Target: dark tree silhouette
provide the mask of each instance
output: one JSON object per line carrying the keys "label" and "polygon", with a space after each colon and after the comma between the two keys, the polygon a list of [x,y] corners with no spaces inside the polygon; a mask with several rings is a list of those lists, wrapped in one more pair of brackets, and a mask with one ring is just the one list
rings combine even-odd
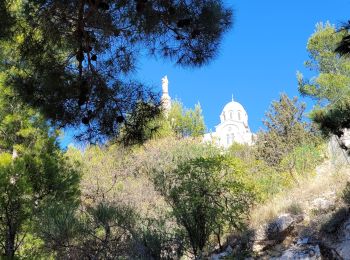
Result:
{"label": "dark tree silhouette", "polygon": [[[344,35],[341,41],[336,48],[335,51],[336,52],[343,56],[346,55],[348,55],[350,52],[350,35],[346,34],[348,35]],[[349,19],[348,23],[344,24],[340,29],[340,31],[349,31],[350,29],[350,21]]]}
{"label": "dark tree silhouette", "polygon": [[5,1],[0,1],[0,19],[1,23],[0,30],[0,39],[1,39],[9,35],[11,26],[12,26],[14,21],[9,12],[8,11],[7,6]]}
{"label": "dark tree silhouette", "polygon": [[145,140],[144,127],[161,112],[159,97],[141,83],[133,81],[130,73],[135,71],[137,58],[145,53],[171,59],[178,65],[197,67],[205,64],[215,56],[223,33],[228,30],[231,24],[232,11],[219,0],[51,0],[30,0],[23,3],[20,19],[16,26],[16,34],[23,36],[23,41],[12,44],[18,48],[19,57],[6,64],[19,69],[8,76],[8,83],[13,85],[23,100],[36,108],[40,108],[45,116],[58,126],[83,126],[81,138],[92,140],[97,138],[116,137],[122,129],[125,139],[140,141]]}

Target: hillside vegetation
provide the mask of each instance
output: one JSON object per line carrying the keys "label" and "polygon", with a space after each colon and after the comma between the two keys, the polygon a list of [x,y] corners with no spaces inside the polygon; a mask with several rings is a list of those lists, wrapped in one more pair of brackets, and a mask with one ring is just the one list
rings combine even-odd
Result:
{"label": "hillside vegetation", "polygon": [[[320,24],[309,40],[308,49],[312,56],[306,67],[316,68],[319,76],[309,81],[298,74],[300,93],[316,98],[319,102],[313,109],[308,120],[305,111],[305,104],[282,93],[278,100],[272,101],[264,120],[264,129],[258,131],[254,145],[234,143],[227,149],[203,140],[205,129],[204,118],[199,104],[193,109],[185,108],[180,101],[173,102],[170,111],[164,111],[146,101],[132,97],[131,107],[135,114],[119,115],[117,124],[113,121],[115,110],[104,106],[102,116],[87,108],[82,123],[98,129],[85,129],[94,141],[103,140],[100,144],[89,144],[79,148],[71,146],[64,150],[60,148],[58,138],[61,133],[52,122],[76,121],[80,117],[68,108],[76,105],[76,99],[87,99],[87,95],[73,93],[74,99],[64,108],[70,111],[59,110],[61,91],[57,92],[53,104],[43,104],[43,95],[36,93],[34,103],[26,102],[11,83],[8,76],[25,77],[26,72],[14,67],[0,74],[0,257],[6,259],[254,259],[350,259],[350,221],[350,185],[348,148],[345,134],[349,119],[347,112],[349,96],[349,58],[335,54],[333,50],[346,33],[337,34],[333,26]],[[102,106],[107,103],[109,95],[105,94],[94,101]],[[218,18],[224,14],[219,5],[215,5]],[[337,95],[340,90],[344,98],[338,103]],[[146,2],[138,3],[138,8],[146,8]],[[12,51],[7,41],[4,52]],[[215,34],[218,38],[226,24]],[[96,131],[105,133],[95,138]],[[50,122],[43,111],[52,116]],[[56,56],[65,56],[62,49]],[[95,1],[89,1],[89,5],[96,5]],[[23,19],[23,27],[29,26]],[[119,135],[109,136],[116,131]],[[39,67],[47,73],[46,67]],[[120,91],[119,84],[114,91]],[[34,55],[35,61],[41,56]],[[209,18],[214,14],[208,11]],[[98,91],[94,95],[103,93]]]}
{"label": "hillside vegetation", "polygon": [[[82,174],[79,186],[81,193],[79,203],[61,207],[49,207],[45,212],[45,217],[36,233],[43,242],[39,248],[61,258],[109,258],[178,259],[185,257],[200,259],[207,258],[213,251],[225,246],[230,236],[243,232],[256,222],[256,215],[260,215],[259,220],[263,221],[269,211],[262,209],[284,194],[299,188],[301,184],[315,179],[317,165],[321,164],[326,158],[325,142],[310,125],[302,121],[303,110],[296,99],[292,100],[283,94],[280,101],[273,103],[270,111],[275,114],[274,123],[268,130],[259,134],[258,142],[253,146],[235,144],[226,150],[209,143],[203,143],[202,138],[193,136],[187,129],[197,129],[188,124],[168,125],[168,117],[161,118],[152,124],[160,124],[162,136],[156,136],[142,146],[126,147],[116,144],[110,144],[102,147],[96,146],[88,146],[81,150],[69,148],[66,154],[70,160]],[[263,138],[267,139],[279,157],[273,160],[266,160],[266,154],[270,151],[266,141],[262,142]],[[180,112],[177,116],[190,118],[194,115]],[[193,122],[197,124],[198,120],[180,120],[176,122]],[[282,210],[275,207],[276,214]],[[260,214],[258,210],[263,210],[265,214]]]}

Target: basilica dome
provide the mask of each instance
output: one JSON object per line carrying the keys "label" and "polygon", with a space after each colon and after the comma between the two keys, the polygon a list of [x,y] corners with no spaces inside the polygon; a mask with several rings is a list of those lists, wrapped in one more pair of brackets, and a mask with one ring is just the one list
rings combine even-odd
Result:
{"label": "basilica dome", "polygon": [[237,102],[232,100],[231,102],[227,103],[224,107],[220,116],[220,118],[222,123],[226,121],[238,121],[242,122],[246,124],[248,123],[248,117],[246,112],[244,108],[241,104]]}
{"label": "basilica dome", "polygon": [[220,116],[221,123],[216,126],[214,132],[209,133],[204,135],[204,140],[214,142],[219,145],[227,148],[235,142],[242,144],[246,144],[250,145],[254,143],[255,135],[251,133],[250,129],[248,125],[248,116],[246,111],[243,106],[232,99],[233,100],[226,104],[223,109]]}
{"label": "basilica dome", "polygon": [[227,103],[223,109],[223,112],[228,111],[232,111],[230,110],[237,111],[245,111],[245,110],[241,104],[235,101],[230,101],[232,102]]}

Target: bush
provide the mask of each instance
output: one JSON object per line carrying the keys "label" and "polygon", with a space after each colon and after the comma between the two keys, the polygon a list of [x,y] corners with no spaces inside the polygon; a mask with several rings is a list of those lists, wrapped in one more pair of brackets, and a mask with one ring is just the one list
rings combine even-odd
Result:
{"label": "bush", "polygon": [[161,216],[156,219],[153,218],[143,219],[140,221],[141,226],[138,230],[138,240],[143,248],[143,253],[139,255],[144,259],[179,259],[183,254],[185,248],[184,241],[184,236],[183,231],[176,228],[177,225],[170,225],[168,220]]}
{"label": "bush", "polygon": [[304,212],[303,208],[301,204],[297,202],[291,202],[293,203],[286,208],[286,212],[291,214],[294,215],[299,215],[303,213]]}
{"label": "bush", "polygon": [[239,165],[232,161],[227,157],[220,155],[210,157],[200,157],[179,163],[174,170],[166,171],[154,168],[153,179],[156,189],[160,192],[171,207],[179,225],[183,227],[186,231],[187,238],[195,257],[203,257],[203,250],[212,234],[220,235],[226,225],[238,229],[242,228],[244,219],[250,206],[253,201],[253,194],[242,180],[242,173],[239,168]]}
{"label": "bush", "polygon": [[305,104],[298,102],[297,96],[291,99],[285,94],[281,94],[279,101],[273,101],[270,108],[266,115],[266,119],[264,123],[266,130],[258,134],[258,138],[256,144],[257,158],[265,161],[270,166],[278,168],[282,160],[292,152],[295,148],[305,144],[312,144],[317,143],[320,141],[317,133],[310,124],[303,121],[305,108]]}
{"label": "bush", "polygon": [[322,162],[323,158],[321,151],[323,147],[321,146],[317,146],[314,144],[308,143],[310,144],[303,144],[294,148],[292,151],[283,158],[280,164],[280,171],[287,171],[296,182],[298,177],[299,176],[304,176],[314,170],[319,163]]}
{"label": "bush", "polygon": [[66,208],[56,205],[49,208],[43,212],[44,217],[39,232],[40,236],[45,242],[46,248],[51,251],[56,252],[59,259],[113,259],[126,257],[130,257],[133,252],[132,248],[133,242],[133,230],[136,224],[137,216],[131,208],[121,205],[112,205],[108,203],[100,203],[94,207],[90,207],[85,209],[72,207]]}

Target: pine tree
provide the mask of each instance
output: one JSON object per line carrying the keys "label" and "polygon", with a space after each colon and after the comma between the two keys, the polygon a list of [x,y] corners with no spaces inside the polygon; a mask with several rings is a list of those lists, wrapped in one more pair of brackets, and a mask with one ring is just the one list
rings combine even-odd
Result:
{"label": "pine tree", "polygon": [[302,144],[317,140],[311,130],[311,126],[306,123],[303,120],[305,108],[305,104],[298,102],[297,96],[291,99],[285,94],[282,94],[279,101],[273,101],[266,115],[266,119],[263,122],[267,130],[259,133],[256,145],[258,158],[266,161],[269,165],[274,167],[278,166],[282,159],[291,152],[292,152],[294,148]]}
{"label": "pine tree", "polygon": [[231,25],[231,10],[225,7],[221,0],[186,1],[178,0],[158,0],[154,1],[140,0],[127,1],[97,0],[30,0],[28,1],[18,1],[22,4],[9,13],[17,20],[12,29],[15,33],[11,39],[6,39],[12,50],[2,62],[8,69],[8,83],[14,87],[24,101],[34,107],[40,109],[47,119],[59,126],[83,126],[81,138],[94,140],[118,135],[121,129],[127,129],[130,133],[126,137],[143,139],[145,126],[161,112],[159,97],[148,88],[132,79],[131,72],[135,71],[137,59],[146,47],[148,54],[170,59],[179,65],[197,67],[205,64],[216,55],[222,35]]}
{"label": "pine tree", "polygon": [[51,129],[39,113],[20,102],[13,90],[5,86],[0,79],[0,246],[0,254],[12,260],[20,249],[27,234],[34,232],[34,220],[38,217],[38,213],[48,205],[53,205],[57,203],[61,205],[74,204],[79,193],[78,189],[79,175],[67,162],[59,148],[57,141],[57,133]]}
{"label": "pine tree", "polygon": [[341,54],[345,54],[345,43],[349,37],[346,31],[337,32],[334,26],[328,23],[324,24],[321,23],[316,25],[316,32],[308,39],[307,49],[310,55],[310,60],[305,62],[305,66],[316,73],[316,76],[309,80],[304,78],[302,74],[298,73],[299,90],[304,95],[317,100],[317,106],[315,106],[311,114],[312,119],[318,124],[325,135],[335,134],[342,137],[344,128],[350,128],[350,59],[346,56],[340,56],[335,50]]}

